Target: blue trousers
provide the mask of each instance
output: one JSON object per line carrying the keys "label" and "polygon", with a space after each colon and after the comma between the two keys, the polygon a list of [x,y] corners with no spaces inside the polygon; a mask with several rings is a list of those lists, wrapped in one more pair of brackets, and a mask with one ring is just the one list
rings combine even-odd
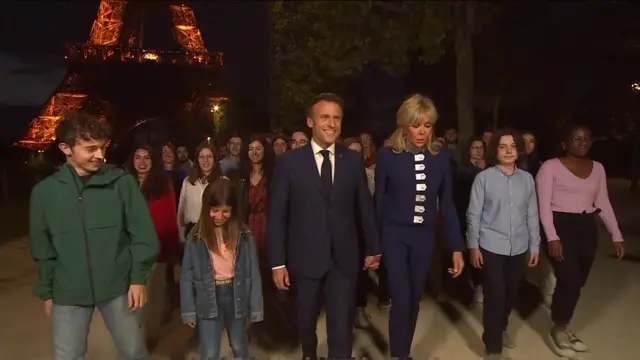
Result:
{"label": "blue trousers", "polygon": [[409,358],[418,315],[420,301],[424,291],[424,287],[428,274],[435,246],[435,226],[427,225],[406,226],[393,224],[382,224],[382,235],[383,257],[387,269],[389,289],[391,304],[389,318],[390,350],[391,357],[404,358]]}
{"label": "blue trousers", "polygon": [[53,348],[53,359],[58,360],[73,360],[84,359],[87,351],[87,339],[94,310],[97,307],[119,351],[126,360],[135,360],[150,359],[146,346],[141,321],[141,311],[131,311],[128,307],[128,298],[126,294],[110,300],[102,302],[95,306],[73,306],[53,304],[51,316],[51,324]]}
{"label": "blue trousers", "polygon": [[249,352],[245,326],[246,318],[236,318],[234,304],[233,284],[227,284],[223,285],[216,285],[216,297],[218,309],[218,317],[211,319],[206,319],[198,318],[197,323],[197,329],[201,344],[201,360],[220,360],[221,343],[223,331],[226,327],[229,342],[235,358],[242,360],[249,359]]}

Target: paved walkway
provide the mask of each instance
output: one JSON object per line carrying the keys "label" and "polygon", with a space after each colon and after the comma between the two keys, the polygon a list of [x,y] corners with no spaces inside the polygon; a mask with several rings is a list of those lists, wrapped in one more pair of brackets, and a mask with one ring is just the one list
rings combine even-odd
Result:
{"label": "paved walkway", "polygon": [[[602,232],[600,252],[576,315],[574,328],[592,349],[592,353],[585,355],[583,359],[598,360],[635,360],[640,358],[640,340],[638,329],[640,325],[640,265],[637,261],[640,250],[640,213],[635,210],[640,197],[629,195],[622,181],[612,180],[610,190],[630,252],[635,252],[635,261],[618,261],[610,258],[609,236]],[[0,317],[5,325],[0,328],[0,359],[33,360],[50,360],[50,334],[48,322],[43,313],[41,301],[31,295],[32,285],[38,275],[28,250],[26,239],[20,239],[0,246]],[[429,299],[424,300],[412,351],[417,360],[473,360],[481,358],[482,346],[479,336],[481,330],[480,309],[470,310],[454,304],[446,311]],[[547,311],[538,306],[524,320],[520,314],[512,314],[510,329],[518,345],[510,354],[515,360],[535,360],[556,359],[544,341],[549,324]],[[166,329],[154,352],[161,359],[174,359],[195,358],[187,349],[191,331],[179,323],[177,317]],[[372,323],[379,334],[357,330],[354,356],[365,356],[371,359],[384,359],[384,351],[374,344],[378,342],[387,343],[386,314],[371,306]],[[99,315],[95,315],[89,341],[89,359],[102,360],[118,359],[112,342]],[[259,360],[279,360],[300,359],[300,352],[269,353],[254,348],[252,355]],[[318,329],[321,354],[327,354],[324,319],[320,319]],[[458,313],[455,322],[446,313]],[[231,355],[227,347],[226,356]]]}

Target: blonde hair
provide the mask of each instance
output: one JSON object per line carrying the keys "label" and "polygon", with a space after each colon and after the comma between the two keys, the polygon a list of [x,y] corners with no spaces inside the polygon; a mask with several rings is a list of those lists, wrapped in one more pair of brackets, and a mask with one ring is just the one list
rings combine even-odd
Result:
{"label": "blonde hair", "polygon": [[[401,105],[398,110],[396,116],[396,129],[389,139],[390,145],[396,153],[406,151],[406,141],[404,133],[407,128],[416,124],[421,121],[423,117],[426,117],[427,121],[433,125],[436,123],[438,115],[434,104],[432,100],[426,96],[416,93],[407,98]],[[427,140],[426,146],[430,153],[435,153],[438,151],[434,145],[433,131]]]}

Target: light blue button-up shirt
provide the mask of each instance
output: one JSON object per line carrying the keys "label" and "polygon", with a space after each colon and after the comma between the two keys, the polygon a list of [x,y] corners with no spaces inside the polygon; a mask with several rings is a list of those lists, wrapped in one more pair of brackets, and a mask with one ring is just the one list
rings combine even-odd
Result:
{"label": "light blue button-up shirt", "polygon": [[481,172],[475,177],[470,194],[470,201],[467,212],[467,244],[469,249],[476,249],[480,247],[492,253],[511,256],[522,254],[528,250],[532,253],[538,253],[540,241],[540,228],[534,180],[528,172],[518,169],[511,175],[504,173],[497,165]]}

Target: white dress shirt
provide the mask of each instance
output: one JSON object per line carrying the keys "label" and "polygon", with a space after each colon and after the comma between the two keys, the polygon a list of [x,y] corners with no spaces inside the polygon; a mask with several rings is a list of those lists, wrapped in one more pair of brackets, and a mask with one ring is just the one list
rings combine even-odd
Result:
{"label": "white dress shirt", "polygon": [[202,204],[202,195],[207,184],[198,179],[193,186],[186,177],[183,182],[178,204],[177,215],[180,242],[185,242],[185,229],[187,224],[192,223],[197,223],[201,214]]}
{"label": "white dress shirt", "polygon": [[[324,156],[320,153],[324,149],[319,145],[312,139],[310,143],[312,150],[314,154],[319,175],[321,176],[321,172],[322,164],[324,160]],[[326,150],[330,151],[329,152],[329,158],[331,163],[332,175],[332,182],[335,177],[335,143],[330,145]],[[273,270],[283,268],[286,266],[282,265],[278,266],[272,268]]]}
{"label": "white dress shirt", "polygon": [[[311,142],[311,147],[314,154],[319,174],[321,175],[321,171],[323,160],[324,162],[324,156],[320,153],[324,149],[319,145],[312,139]],[[331,163],[332,175],[332,183],[335,176],[335,144],[331,144],[327,149],[325,149],[329,151],[329,158]]]}

